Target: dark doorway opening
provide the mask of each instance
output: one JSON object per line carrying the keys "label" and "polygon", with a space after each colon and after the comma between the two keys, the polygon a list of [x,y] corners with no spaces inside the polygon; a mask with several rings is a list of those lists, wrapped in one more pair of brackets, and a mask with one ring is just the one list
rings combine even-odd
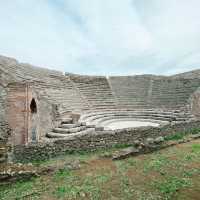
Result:
{"label": "dark doorway opening", "polygon": [[33,98],[31,102],[30,107],[31,113],[37,113],[37,105],[35,99]]}

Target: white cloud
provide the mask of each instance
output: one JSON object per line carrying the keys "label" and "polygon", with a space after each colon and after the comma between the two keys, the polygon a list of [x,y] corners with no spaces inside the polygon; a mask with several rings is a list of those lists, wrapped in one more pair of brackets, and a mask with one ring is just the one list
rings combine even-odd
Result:
{"label": "white cloud", "polygon": [[42,0],[38,1],[30,0],[0,0],[0,54],[15,57],[21,61],[30,63],[41,66],[47,66],[59,70],[76,73],[101,74],[134,74],[149,73],[170,74],[174,72],[185,71],[192,69],[197,68],[200,63],[198,55],[200,39],[200,13],[198,9],[200,6],[199,0],[170,0],[166,1],[160,0],[124,0],[122,1],[110,0]]}

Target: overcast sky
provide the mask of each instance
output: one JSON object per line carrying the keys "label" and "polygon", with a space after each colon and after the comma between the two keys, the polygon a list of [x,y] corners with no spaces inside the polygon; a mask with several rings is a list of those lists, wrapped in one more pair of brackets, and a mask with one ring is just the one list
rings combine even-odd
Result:
{"label": "overcast sky", "polygon": [[46,67],[63,71],[84,74],[118,75],[151,73],[156,74],[172,74],[200,68],[200,0],[0,0],[0,54],[16,58],[22,62],[27,62],[37,66]]}

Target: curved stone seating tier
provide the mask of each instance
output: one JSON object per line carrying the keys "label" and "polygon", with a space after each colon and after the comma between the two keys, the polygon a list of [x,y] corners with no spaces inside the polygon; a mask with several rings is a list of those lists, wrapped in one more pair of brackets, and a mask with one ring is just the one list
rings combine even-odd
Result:
{"label": "curved stone seating tier", "polygon": [[106,116],[110,115],[119,116],[124,115],[126,116],[130,114],[132,115],[139,116],[143,115],[148,116],[152,116],[169,118],[182,119],[186,119],[194,117],[188,112],[179,112],[178,110],[172,111],[153,110],[152,109],[146,110],[138,110],[140,109],[134,110],[126,110],[120,109],[122,110],[113,110],[98,112],[99,111],[90,112],[92,111],[82,114],[80,120],[82,121],[86,121],[89,119],[94,117],[95,118],[99,116],[103,116],[106,115]]}
{"label": "curved stone seating tier", "polygon": [[106,124],[111,122],[118,121],[123,121],[123,122],[127,121],[131,121],[138,122],[136,121],[144,122],[155,123],[161,125],[165,125],[169,123],[170,122],[182,122],[190,120],[194,117],[188,113],[181,113],[177,111],[171,111],[165,112],[167,111],[143,110],[138,110],[126,111],[118,110],[120,111],[114,110],[116,111],[110,111],[104,112],[106,111],[98,112],[89,112],[82,115],[80,119],[81,122],[86,122],[87,125],[94,125],[98,127],[106,127]]}
{"label": "curved stone seating tier", "polygon": [[61,124],[57,127],[59,128],[55,128],[50,132],[46,133],[46,137],[49,138],[55,138],[53,139],[60,138],[65,138],[69,137],[74,136],[85,134],[91,133],[90,132],[95,130],[95,128],[91,128],[86,126],[85,123],[81,123],[77,122],[78,123],[73,123],[73,122],[72,118],[69,118],[61,120]]}
{"label": "curved stone seating tier", "polygon": [[111,116],[98,116],[92,119],[91,118],[87,121],[85,122],[89,125],[102,126],[102,122],[106,122],[108,120],[113,120],[118,119],[118,120],[122,119],[126,119],[131,120],[129,119],[134,119],[134,121],[137,121],[137,119],[141,121],[141,120],[150,121],[156,121],[160,123],[165,122],[167,122],[172,121],[168,118],[155,117],[147,116],[141,116],[137,115],[139,116],[134,115],[130,116],[132,115],[125,116],[127,115],[116,116],[115,115]]}
{"label": "curved stone seating tier", "polygon": [[159,107],[163,106],[167,107],[172,108],[183,106],[187,104],[191,94],[196,91],[200,84],[200,79],[191,79],[193,80],[187,79],[176,79],[164,78],[166,79],[154,80],[153,81],[152,87],[151,100],[152,106],[156,106],[155,105]]}
{"label": "curved stone seating tier", "polygon": [[108,108],[111,109],[116,109],[116,103],[115,98],[113,95],[110,87],[106,77],[100,77],[73,75],[71,74],[69,75],[71,80],[79,90],[81,94],[82,97],[88,101],[89,105],[90,105],[92,110],[96,109],[99,110],[103,109],[103,110]]}
{"label": "curved stone seating tier", "polygon": [[122,108],[126,107],[127,108],[159,108],[174,109],[178,109],[187,105],[191,94],[195,92],[200,85],[200,79],[198,78],[188,79],[159,76],[143,75],[145,76],[134,76],[114,77],[110,77],[109,80],[112,90],[115,96],[117,101],[118,107]]}
{"label": "curved stone seating tier", "polygon": [[[133,122],[133,124],[136,122],[145,122],[143,126],[145,126],[149,124],[154,124],[156,126],[161,126],[165,125],[169,123],[169,121],[160,118],[156,119],[151,119],[143,117],[137,117],[135,118],[131,116],[111,116],[107,117],[104,117],[100,119],[93,121],[93,124],[98,127],[103,127],[105,128],[114,122],[118,122],[122,124],[124,124],[121,122],[129,122]],[[136,125],[132,126],[131,123],[130,123],[130,127],[139,127],[142,125]],[[115,128],[118,129],[120,128]]]}
{"label": "curved stone seating tier", "polygon": [[99,122],[98,122],[97,126],[104,127],[104,130],[112,130],[128,128],[135,128],[147,126],[155,127],[164,126],[170,123],[168,122],[158,120],[142,119],[135,118],[135,119],[131,117],[129,118],[123,117],[125,118],[118,118],[120,119],[115,118],[113,119],[111,118],[103,119]]}
{"label": "curved stone seating tier", "polygon": [[119,77],[111,77],[109,78],[109,82],[111,86],[113,92],[116,98],[118,106],[124,108],[122,107],[142,108],[147,108],[149,107],[148,102],[148,97],[149,93],[148,89],[151,81],[150,77],[142,76],[138,77],[140,76],[123,76]]}
{"label": "curved stone seating tier", "polygon": [[53,88],[49,89],[45,89],[43,90],[43,94],[42,96],[46,98],[51,102],[60,106],[61,111],[59,112],[73,111],[89,110],[89,106],[85,100],[81,98],[80,94],[75,90],[74,89],[58,88],[54,89]]}
{"label": "curved stone seating tier", "polygon": [[199,76],[187,76],[187,72],[184,76],[171,76],[171,77],[147,75],[137,76],[119,76],[107,78],[103,76],[88,76],[69,74],[64,75],[60,72],[32,66],[28,64],[20,63],[14,59],[0,56],[0,70],[9,75],[12,83],[12,81],[29,81],[41,92],[41,96],[49,100],[53,104],[58,104],[61,108],[61,112],[70,111],[81,112],[89,110],[92,111],[98,110],[133,109],[150,109],[154,108],[169,109],[179,109],[188,105],[190,97],[197,89],[200,85],[200,80]]}
{"label": "curved stone seating tier", "polygon": [[200,70],[198,69],[194,70],[193,70],[189,72],[186,72],[174,75],[170,76],[173,78],[177,78],[190,79],[198,78],[199,80],[200,76]]}
{"label": "curved stone seating tier", "polygon": [[16,77],[16,79],[21,80],[29,80],[42,81],[42,82],[49,79],[50,77],[52,78],[58,76],[56,77],[62,76],[62,72],[57,71],[39,67],[32,66],[28,64],[22,63],[20,63],[16,60],[15,59],[2,56],[0,56],[0,66],[1,66],[9,73]]}
{"label": "curved stone seating tier", "polygon": [[88,103],[82,98],[81,98],[79,90],[74,86],[70,79],[61,72],[56,71],[38,67],[35,67],[28,64],[24,64],[20,63],[14,59],[9,58],[0,56],[0,68],[6,73],[12,75],[12,78],[10,78],[10,82],[15,82],[15,81],[19,82],[26,81],[30,82],[40,95],[41,98],[47,99],[50,103],[60,105],[60,112],[69,111],[73,111],[71,110],[77,111],[88,110]]}
{"label": "curved stone seating tier", "polygon": [[81,135],[87,134],[92,132],[95,131],[95,128],[88,128],[85,130],[69,134],[58,133],[52,132],[47,133],[46,136],[48,138],[54,139],[59,138],[63,138],[61,139],[66,138],[68,138],[76,136]]}

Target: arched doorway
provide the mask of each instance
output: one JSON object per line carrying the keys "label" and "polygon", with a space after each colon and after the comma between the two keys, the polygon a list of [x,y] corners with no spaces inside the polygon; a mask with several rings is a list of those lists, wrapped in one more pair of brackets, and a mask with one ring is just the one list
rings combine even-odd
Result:
{"label": "arched doorway", "polygon": [[37,105],[35,100],[34,97],[31,101],[30,108],[32,114],[37,113]]}
{"label": "arched doorway", "polygon": [[37,108],[37,104],[35,99],[33,97],[30,104],[31,118],[32,123],[31,134],[31,140],[32,142],[36,142],[37,138],[37,128],[36,130],[37,124],[35,124],[36,122]]}

